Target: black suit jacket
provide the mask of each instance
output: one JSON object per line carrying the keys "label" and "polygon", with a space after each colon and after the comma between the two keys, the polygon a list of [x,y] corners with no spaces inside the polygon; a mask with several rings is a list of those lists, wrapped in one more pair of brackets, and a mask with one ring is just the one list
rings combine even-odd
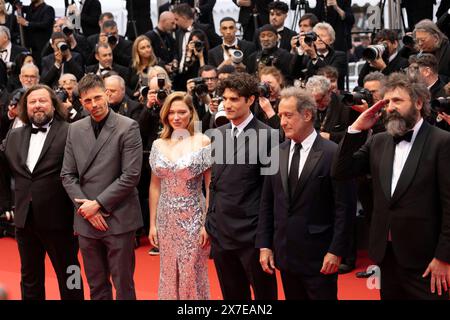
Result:
{"label": "black suit jacket", "polygon": [[[36,228],[48,230],[71,230],[73,225],[73,206],[62,185],[60,175],[69,124],[60,120],[54,119],[46,138],[41,154],[32,174],[26,165],[31,133],[31,125],[11,130],[3,144],[0,153],[3,153],[2,159],[7,161],[8,170],[15,180],[15,215],[14,220],[16,227],[24,228],[29,210],[29,205],[32,204],[34,220]],[[9,191],[10,185],[1,185],[2,193]]]}
{"label": "black suit jacket", "polygon": [[205,227],[212,240],[213,245],[217,245],[226,250],[254,247],[263,180],[261,173],[263,162],[260,154],[271,150],[268,139],[262,139],[260,135],[255,135],[258,143],[252,143],[252,148],[257,144],[262,151],[252,164],[248,161],[244,164],[226,164],[235,163],[234,158],[235,153],[239,156],[249,153],[249,145],[244,140],[245,133],[266,131],[268,137],[273,132],[275,137],[274,145],[278,144],[278,134],[274,133],[272,129],[261,122],[254,117],[244,130],[238,137],[237,151],[227,149],[234,145],[231,136],[231,124],[224,125],[213,131],[212,136],[213,149],[220,150],[223,154],[216,150],[215,155],[222,163],[217,162],[212,166],[212,176],[210,186],[210,198]]}
{"label": "black suit jacket", "polygon": [[336,182],[330,176],[333,157],[337,148],[336,144],[322,138],[318,135],[313,144],[301,174],[292,199],[290,198],[288,186],[288,171],[289,155],[291,140],[286,140],[279,148],[279,163],[278,172],[274,175],[266,177],[263,188],[256,244],[257,248],[271,248],[274,252],[276,267],[286,272],[318,275],[321,269],[324,256],[329,252],[341,257],[346,256],[351,236],[352,217],[356,209],[356,198],[351,191],[353,187],[350,182]]}
{"label": "black suit jacket", "polygon": [[173,59],[178,58],[177,45],[175,39],[171,35],[160,30],[157,27],[152,30],[144,34],[151,40],[152,47],[154,52],[157,57],[164,61],[165,65],[166,64],[170,63]]}
{"label": "black suit jacket", "polygon": [[46,55],[48,56],[43,57],[42,62],[41,77],[40,82],[45,84],[51,87],[55,87],[59,86],[58,81],[62,74],[71,73],[76,77],[78,81],[84,76],[83,59],[81,55],[76,52],[72,52],[72,59],[62,63],[60,70],[55,65],[55,59],[54,54]]}
{"label": "black suit jacket", "polygon": [[319,69],[326,66],[331,66],[335,67],[338,71],[338,88],[343,91],[345,83],[345,77],[348,72],[348,64],[347,57],[346,53],[341,51],[337,51],[331,48],[330,48],[328,53],[326,57],[318,59],[314,64],[310,58],[306,58],[307,62],[307,76],[310,77],[316,74]]}
{"label": "black suit jacket", "polygon": [[[118,73],[118,75],[122,77],[125,81],[126,84],[129,80],[129,68],[127,68],[121,65],[114,63],[113,63],[111,69],[116,72]],[[89,66],[86,67],[86,73],[97,73],[99,69],[99,65],[97,62],[97,64]]]}
{"label": "black suit jacket", "polygon": [[[198,22],[194,22],[192,26],[193,26],[193,30],[198,29],[203,31],[207,37],[209,48],[213,48],[221,44],[222,40],[209,25],[197,23]],[[184,30],[178,29],[177,29],[175,33],[175,36],[178,53],[177,54],[180,60],[182,56],[182,52],[183,48],[182,47],[183,39],[185,32]]]}
{"label": "black suit jacket", "polygon": [[140,115],[143,109],[143,105],[140,103],[136,101],[132,100],[125,96],[121,103],[120,104],[116,106],[110,105],[111,108],[117,113],[123,115],[132,119],[136,121],[139,121]]}
{"label": "black suit jacket", "polygon": [[[273,48],[271,51],[273,56],[277,58],[273,65],[279,69],[287,81],[290,81],[292,78],[292,63],[294,56],[287,51],[283,49],[279,48]],[[259,58],[260,60],[263,51],[256,51],[249,56],[247,60],[247,69],[248,73],[252,74],[258,71]]]}
{"label": "black suit jacket", "polygon": [[395,191],[391,197],[391,184],[395,147],[392,137],[387,133],[380,133],[373,136],[365,143],[367,135],[364,131],[358,134],[346,134],[340,145],[333,173],[336,178],[342,179],[370,173],[372,178],[374,206],[371,221],[369,252],[370,257],[377,263],[383,261],[388,240],[388,234],[390,229],[392,240],[392,247],[398,263],[403,267],[424,270],[434,257],[450,264],[450,176],[448,172],[448,165],[450,161],[450,134],[440,129],[430,125],[424,121],[416,137],[397,184]]}
{"label": "black suit jacket", "polygon": [[27,52],[28,50],[26,48],[16,45],[12,43],[11,50],[10,58],[9,60],[10,62],[14,62],[18,55],[23,52]]}
{"label": "black suit jacket", "polygon": [[81,13],[81,26],[84,37],[88,37],[91,35],[100,33],[100,28],[98,24],[99,19],[102,12],[101,4],[99,0],[85,0]]}
{"label": "black suit jacket", "polygon": [[[284,27],[282,31],[278,32],[279,36],[279,48],[286,49],[289,53],[291,50],[291,41],[292,37],[296,36],[298,34],[296,32],[286,27]],[[261,49],[259,38],[260,30],[259,28],[255,33],[254,40],[257,46],[257,49]]]}
{"label": "black suit jacket", "polygon": [[[221,44],[209,50],[208,55],[208,64],[218,67],[224,60],[224,52],[223,48]],[[237,49],[241,50],[244,54],[244,58],[243,62],[245,66],[247,61],[247,60],[250,55],[255,51],[255,47],[254,43],[248,41],[242,40],[238,40]]]}

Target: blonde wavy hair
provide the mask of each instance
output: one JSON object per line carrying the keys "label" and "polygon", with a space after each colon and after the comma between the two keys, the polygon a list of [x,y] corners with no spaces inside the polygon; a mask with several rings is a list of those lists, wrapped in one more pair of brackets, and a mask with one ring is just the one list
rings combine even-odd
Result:
{"label": "blonde wavy hair", "polygon": [[132,67],[139,72],[143,72],[142,71],[146,66],[142,65],[142,61],[139,52],[138,48],[140,43],[143,41],[148,41],[152,50],[152,51],[149,63],[149,67],[156,65],[157,61],[156,55],[155,54],[150,40],[147,36],[143,35],[139,35],[135,40],[133,44],[132,51]]}
{"label": "blonde wavy hair", "polygon": [[170,94],[166,99],[161,109],[160,114],[161,123],[163,124],[163,128],[160,134],[160,139],[167,139],[171,137],[174,129],[170,126],[168,118],[170,109],[173,103],[177,101],[181,101],[185,103],[191,113],[191,117],[188,125],[186,129],[187,129],[191,136],[193,136],[195,131],[194,127],[195,123],[199,119],[197,113],[193,104],[192,97],[185,92],[178,91]]}

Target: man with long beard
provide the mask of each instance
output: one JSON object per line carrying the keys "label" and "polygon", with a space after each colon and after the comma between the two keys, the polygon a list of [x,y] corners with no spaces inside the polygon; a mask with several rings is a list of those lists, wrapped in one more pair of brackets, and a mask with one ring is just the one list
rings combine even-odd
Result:
{"label": "man with long beard", "polygon": [[[333,174],[339,180],[363,174],[372,174],[374,205],[370,233],[369,256],[380,266],[381,276],[381,299],[435,299],[448,300],[448,290],[450,283],[450,176],[447,171],[450,155],[450,134],[427,123],[424,118],[429,112],[429,93],[426,84],[410,79],[407,75],[396,73],[389,77],[384,89],[383,99],[361,114],[350,127],[339,147]],[[380,111],[384,106],[386,114],[385,119],[386,132],[373,135],[366,141],[368,131],[376,122],[380,116]]]}

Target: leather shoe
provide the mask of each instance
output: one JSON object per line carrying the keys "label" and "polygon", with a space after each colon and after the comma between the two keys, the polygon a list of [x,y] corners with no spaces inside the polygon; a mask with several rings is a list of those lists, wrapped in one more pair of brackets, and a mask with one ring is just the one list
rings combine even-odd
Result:
{"label": "leather shoe", "polygon": [[339,265],[338,272],[340,274],[346,274],[354,270],[355,269],[355,265],[353,264],[345,264],[343,263]]}

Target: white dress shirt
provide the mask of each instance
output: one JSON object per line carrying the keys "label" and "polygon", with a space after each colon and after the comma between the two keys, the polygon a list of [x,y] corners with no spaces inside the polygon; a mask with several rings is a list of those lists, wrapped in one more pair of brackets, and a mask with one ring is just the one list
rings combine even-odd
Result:
{"label": "white dress shirt", "polygon": [[421,118],[416,124],[413,129],[413,133],[412,138],[410,142],[402,141],[396,145],[395,150],[393,165],[393,171],[391,183],[391,197],[394,192],[402,171],[412,147],[416,137],[420,128],[423,123],[423,118]]}
{"label": "white dress shirt", "polygon": [[[300,159],[298,177],[300,177],[302,171],[312,146],[317,136],[317,133],[314,129],[313,132],[306,138],[301,142],[302,147],[300,150]],[[292,140],[291,139],[289,158],[288,169],[288,173],[290,170],[291,164],[296,142]]]}
{"label": "white dress shirt", "polygon": [[179,73],[183,73],[184,71],[184,66],[186,61],[186,57],[187,51],[188,40],[193,29],[193,26],[190,26],[186,31],[183,37],[182,46],[182,54],[181,61],[179,67]]}
{"label": "white dress shirt", "polygon": [[[236,50],[232,49],[229,49],[228,51],[224,49],[223,51],[224,61],[228,60],[231,56],[232,52]],[[236,38],[234,42],[230,45],[229,46],[233,46],[237,47],[238,43],[238,39]],[[224,46],[228,46],[228,45],[224,43],[223,44]]]}
{"label": "white dress shirt", "polygon": [[[41,127],[46,128],[47,128],[47,132],[40,132],[40,131],[34,134],[31,134],[26,164],[30,171],[30,172],[34,172],[33,171],[41,153],[45,140],[50,129],[50,123],[47,124]],[[32,128],[38,128],[33,123]]]}
{"label": "white dress shirt", "polygon": [[5,49],[3,49],[7,51],[2,52],[1,57],[2,60],[6,63],[10,61],[12,47],[12,43],[10,42],[9,42]]}
{"label": "white dress shirt", "polygon": [[233,133],[235,126],[238,130],[238,132],[236,135],[237,138],[245,128],[251,121],[253,118],[254,117],[252,113],[250,112],[249,116],[240,124],[236,126],[231,121],[231,127],[232,125],[231,132],[231,137],[234,138]]}

